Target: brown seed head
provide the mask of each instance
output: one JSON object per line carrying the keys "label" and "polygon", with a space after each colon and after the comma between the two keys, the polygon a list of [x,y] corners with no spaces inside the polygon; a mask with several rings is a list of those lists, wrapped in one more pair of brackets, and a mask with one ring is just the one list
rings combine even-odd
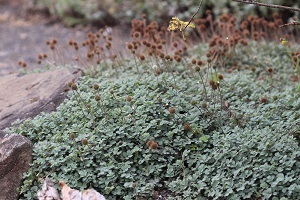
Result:
{"label": "brown seed head", "polygon": [[219,80],[223,80],[224,78],[222,74],[218,74],[218,76]]}
{"label": "brown seed head", "polygon": [[132,97],[131,96],[127,96],[126,99],[127,102],[131,102],[132,101]]}
{"label": "brown seed head", "polygon": [[267,70],[270,74],[273,70],[271,67],[267,69]]}
{"label": "brown seed head", "polygon": [[68,42],[68,43],[71,47],[73,44],[73,40],[71,38]]}
{"label": "brown seed head", "polygon": [[170,59],[170,55],[166,54],[168,55],[165,55],[165,59],[168,60]]}
{"label": "brown seed head", "polygon": [[140,55],[140,60],[143,61],[145,60],[145,56],[144,55]]}
{"label": "brown seed head", "polygon": [[72,84],[74,84],[71,80],[68,84],[69,87],[72,87]]}
{"label": "brown seed head", "polygon": [[200,60],[198,60],[197,63],[197,65],[201,66],[202,64],[203,66],[203,62]]}
{"label": "brown seed head", "polygon": [[96,101],[100,101],[100,99],[101,99],[99,95],[97,95],[94,97]]}
{"label": "brown seed head", "polygon": [[82,145],[87,145],[88,143],[88,141],[85,137],[84,139],[82,139],[81,143],[82,141]]}
{"label": "brown seed head", "polygon": [[148,140],[146,144],[148,146],[149,146],[154,142],[152,140]]}
{"label": "brown seed head", "polygon": [[57,44],[57,39],[53,39],[52,42],[52,44],[55,44],[53,45]]}
{"label": "brown seed head", "polygon": [[76,138],[75,137],[75,134],[73,133],[72,133],[68,136],[72,139]]}
{"label": "brown seed head", "polygon": [[173,47],[176,47],[174,48],[178,47],[178,43],[176,42],[174,42],[173,45]]}
{"label": "brown seed head", "polygon": [[211,79],[209,81],[209,85],[211,86],[215,84],[215,81]]}
{"label": "brown seed head", "polygon": [[267,102],[267,98],[263,97],[262,97],[260,101],[262,103],[266,103]]}
{"label": "brown seed head", "polygon": [[130,42],[127,46],[127,48],[131,50],[132,48],[133,50],[133,46]]}
{"label": "brown seed head", "polygon": [[197,102],[194,100],[192,100],[191,103],[192,106],[195,106]]}
{"label": "brown seed head", "polygon": [[177,62],[181,62],[181,57],[179,55],[176,59]]}
{"label": "brown seed head", "polygon": [[71,86],[72,90],[77,90],[77,85],[73,83]]}
{"label": "brown seed head", "polygon": [[175,112],[175,108],[174,107],[170,107],[169,109],[169,113],[172,114],[176,113]]}
{"label": "brown seed head", "polygon": [[184,131],[189,131],[191,128],[192,127],[188,124],[190,123],[185,123],[184,126]]}
{"label": "brown seed head", "polygon": [[150,150],[151,148],[153,150],[158,148],[158,143],[157,143],[153,141],[150,146]]}

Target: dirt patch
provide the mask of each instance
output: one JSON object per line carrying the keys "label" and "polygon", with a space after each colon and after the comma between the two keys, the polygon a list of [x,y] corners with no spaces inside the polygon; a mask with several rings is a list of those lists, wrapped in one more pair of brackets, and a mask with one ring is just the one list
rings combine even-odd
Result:
{"label": "dirt patch", "polygon": [[[70,28],[71,27],[66,27],[55,19],[48,16],[47,13],[40,12],[34,13],[28,13],[28,9],[24,5],[25,0],[12,0],[10,1],[0,0],[0,30],[1,34],[0,41],[1,45],[0,52],[0,76],[18,72],[20,68],[18,65],[18,61],[26,62],[29,70],[43,67],[37,63],[37,54],[49,52],[48,47],[45,43],[47,40],[55,38],[60,42],[66,44],[71,37],[74,40],[80,41],[84,40],[88,32],[94,32],[98,30],[96,27],[91,26]],[[114,27],[112,33],[116,39],[113,44],[114,48],[120,50],[125,49],[125,43],[129,38],[129,27]]]}

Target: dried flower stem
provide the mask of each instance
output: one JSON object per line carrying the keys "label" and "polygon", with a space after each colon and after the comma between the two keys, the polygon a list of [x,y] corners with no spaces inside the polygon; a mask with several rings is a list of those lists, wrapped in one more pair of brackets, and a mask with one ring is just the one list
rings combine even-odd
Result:
{"label": "dried flower stem", "polygon": [[188,24],[183,28],[182,32],[184,32],[187,27],[188,27],[195,16],[199,11],[203,2],[203,0],[200,0],[200,2],[196,11],[193,15],[188,22]]}
{"label": "dried flower stem", "polygon": [[273,8],[282,9],[289,10],[293,11],[300,12],[300,9],[299,8],[295,8],[286,6],[277,5],[271,4],[261,3],[254,0],[231,0],[233,1],[243,3],[249,4],[253,4],[259,6],[263,6]]}

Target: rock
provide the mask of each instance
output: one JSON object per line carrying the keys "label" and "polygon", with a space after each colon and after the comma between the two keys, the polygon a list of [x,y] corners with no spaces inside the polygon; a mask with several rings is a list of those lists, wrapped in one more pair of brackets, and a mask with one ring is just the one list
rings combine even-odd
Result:
{"label": "rock", "polygon": [[0,130],[10,126],[12,122],[18,119],[22,120],[27,118],[36,116],[43,111],[48,112],[54,111],[59,104],[64,100],[66,93],[67,88],[67,83],[73,80],[78,78],[81,74],[81,70],[71,70],[64,68],[66,69],[59,69],[52,71],[48,71],[44,73],[40,73],[30,74],[19,77],[16,75],[10,75],[1,77],[0,82]]}
{"label": "rock", "polygon": [[59,194],[52,180],[48,178],[46,178],[42,187],[42,190],[39,190],[37,194],[38,200],[60,200]]}
{"label": "rock", "polygon": [[62,199],[65,200],[101,200],[105,200],[105,197],[96,191],[97,190],[91,189],[81,191],[70,188],[69,186],[62,181],[60,181],[59,184],[61,189],[62,195]]}
{"label": "rock", "polygon": [[6,134],[2,131],[0,131],[0,189],[1,187],[0,198],[2,200],[14,200],[18,199],[18,195],[19,193],[17,189],[21,186],[23,173],[29,169],[32,158],[32,154],[33,146],[31,142],[23,136],[14,134]]}

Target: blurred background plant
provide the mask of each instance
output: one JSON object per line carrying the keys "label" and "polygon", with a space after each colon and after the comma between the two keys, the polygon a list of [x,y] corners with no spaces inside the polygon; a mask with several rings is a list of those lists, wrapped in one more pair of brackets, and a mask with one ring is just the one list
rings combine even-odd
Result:
{"label": "blurred background plant", "polygon": [[[106,25],[126,24],[130,24],[130,21],[135,18],[140,18],[142,14],[146,14],[150,21],[159,19],[159,22],[167,22],[171,17],[175,15],[183,19],[189,19],[197,9],[198,0],[175,1],[171,0],[161,1],[160,3],[143,0],[126,0],[122,1],[118,0],[104,0],[100,1],[92,0],[38,0],[29,0],[27,7],[35,9],[48,9],[51,14],[58,17],[64,21],[67,25],[72,26],[80,24],[92,23],[99,26]],[[234,14],[240,21],[249,15],[257,15],[271,20],[272,13],[278,10],[265,7],[261,7],[254,5],[240,3],[229,0],[211,0],[209,1],[204,1],[199,14],[205,16],[205,10],[209,9],[213,11],[213,15],[219,15],[229,13]],[[269,0],[263,2],[265,3],[289,6],[292,7],[300,7],[300,1],[296,0]],[[280,13],[284,22],[288,22],[292,17],[299,18],[299,14],[286,10],[281,10]]]}

